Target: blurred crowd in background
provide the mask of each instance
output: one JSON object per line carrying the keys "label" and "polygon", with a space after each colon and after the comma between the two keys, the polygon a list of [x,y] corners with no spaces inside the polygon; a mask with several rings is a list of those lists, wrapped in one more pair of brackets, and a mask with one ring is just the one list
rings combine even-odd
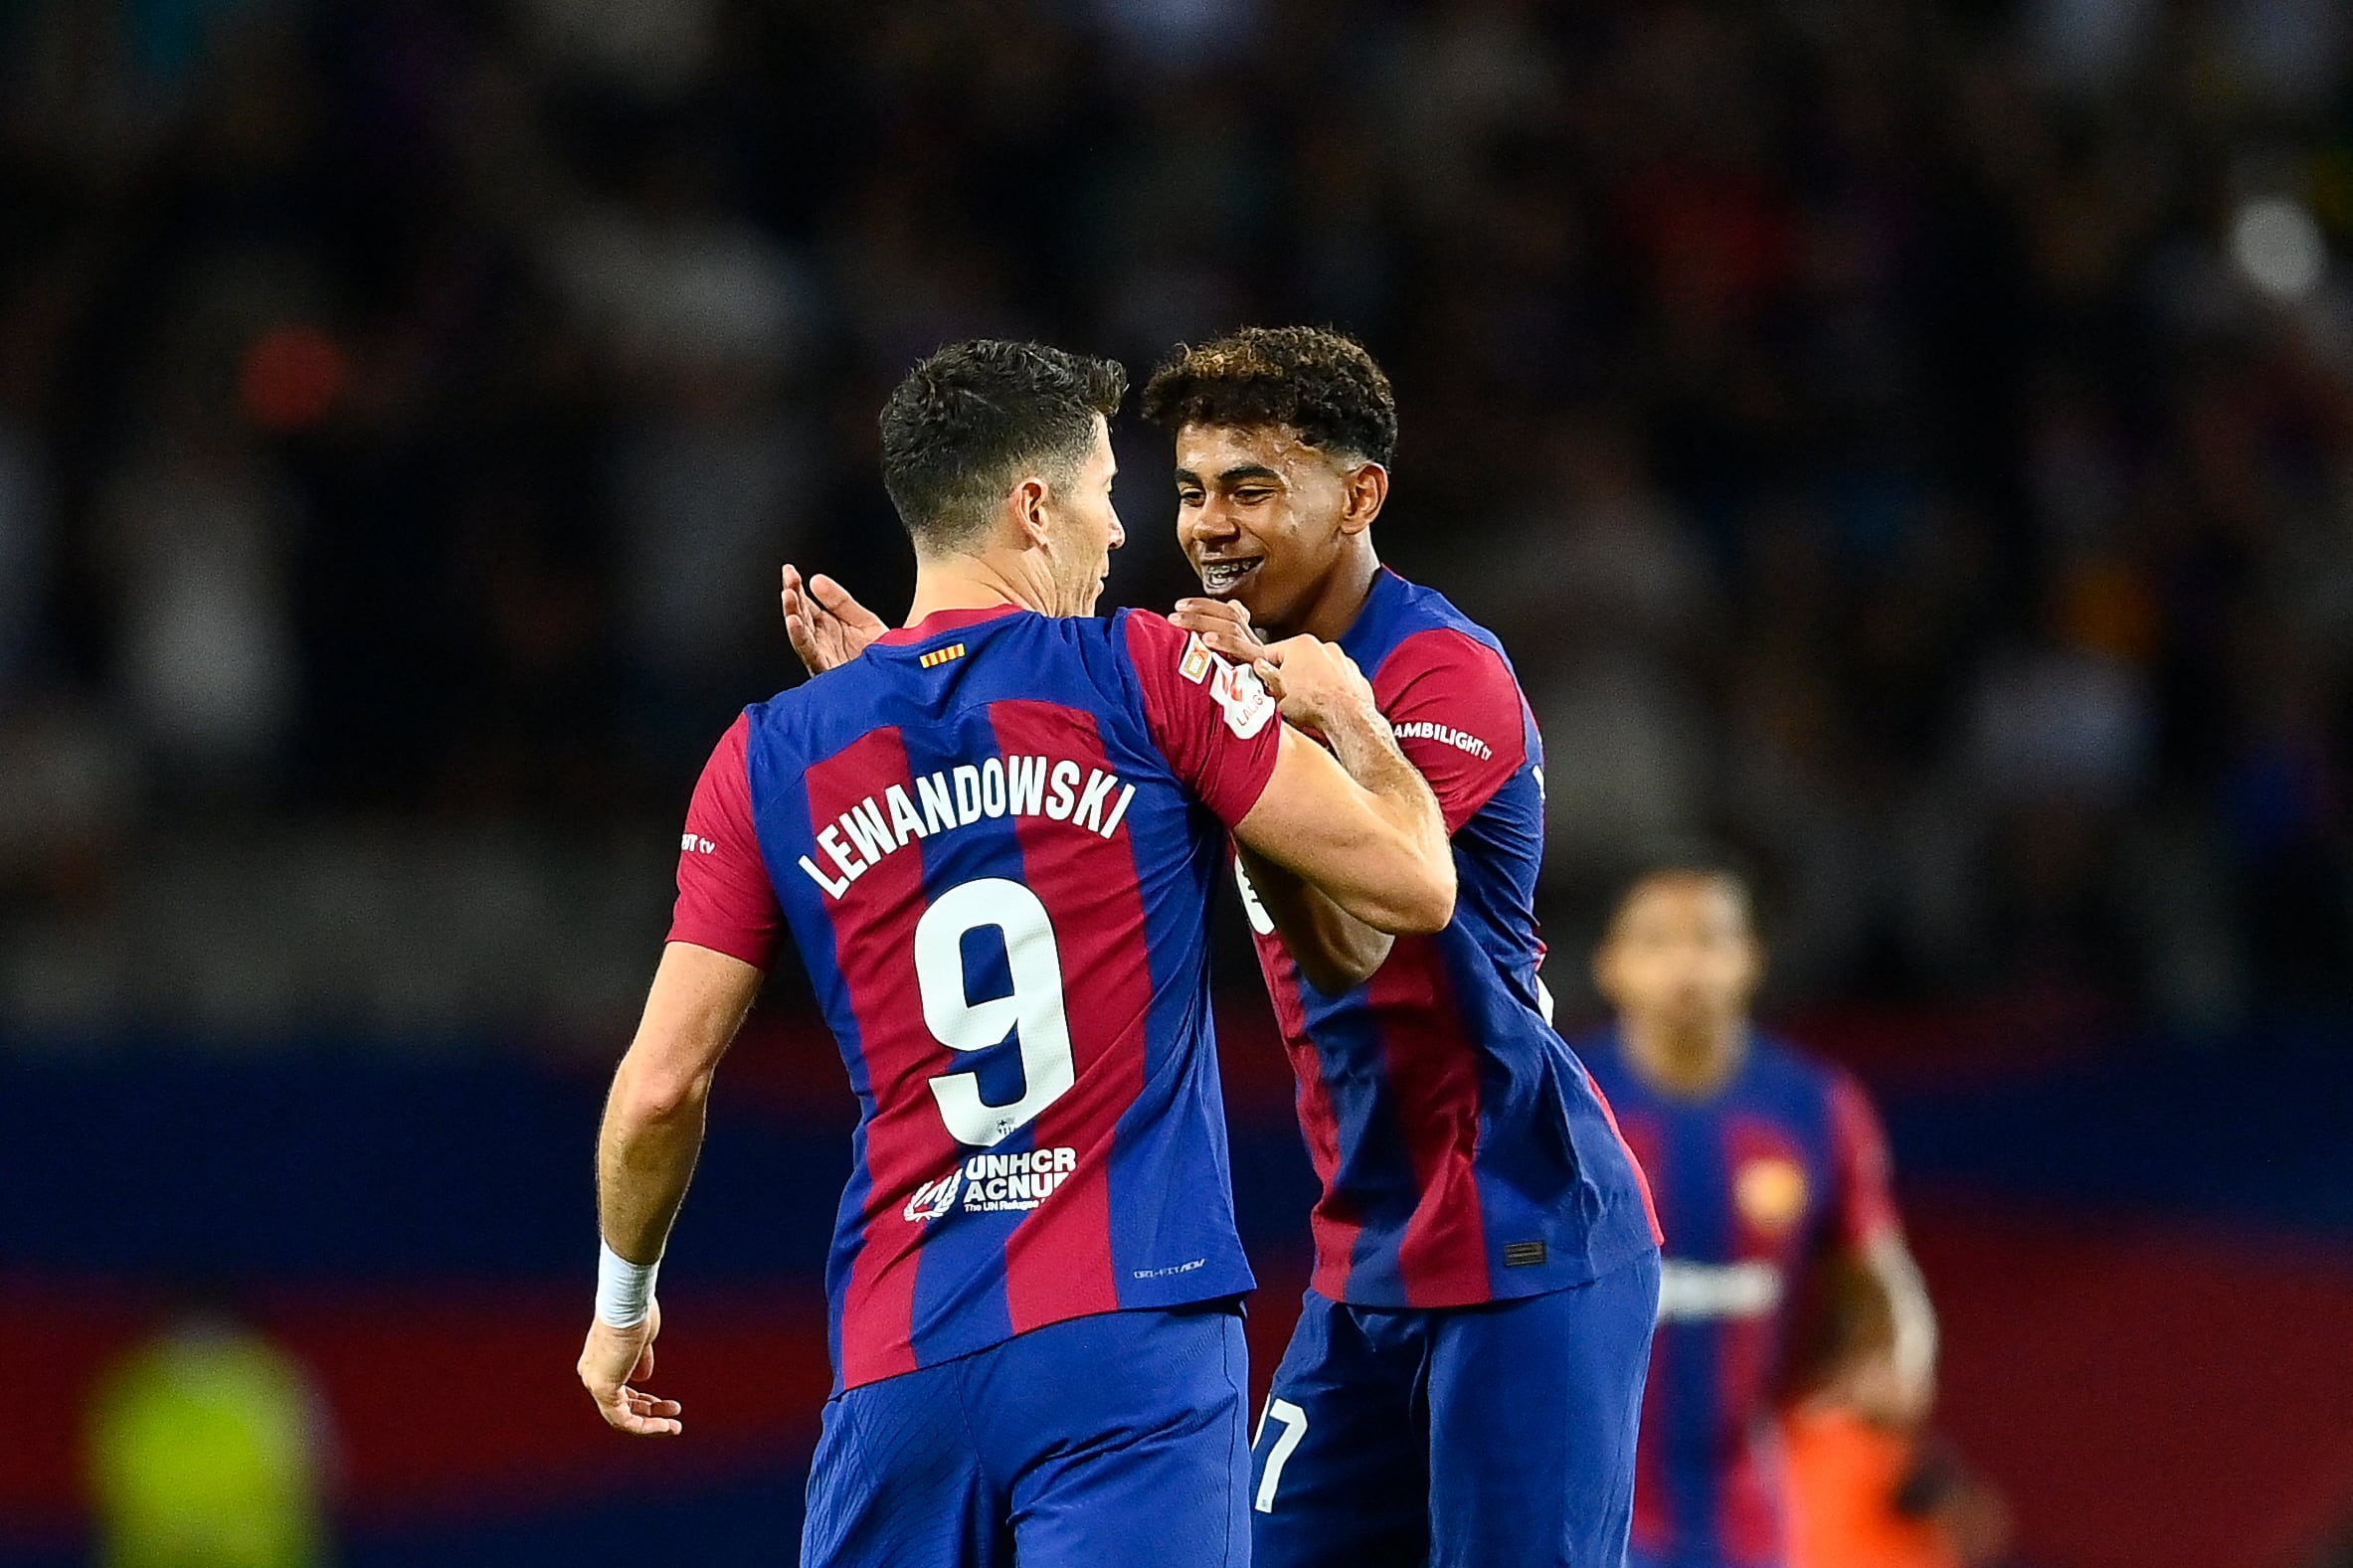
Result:
{"label": "blurred crowd in background", "polygon": [[[2353,713],[2353,294],[2329,251],[2353,238],[2353,15],[2337,0],[1645,0],[1573,8],[1519,0],[937,0],[918,6],[744,0],[33,0],[0,12],[0,1016],[53,1024],[441,1018],[626,1005],[658,941],[673,827],[701,759],[734,710],[791,678],[774,596],[779,561],[836,572],[889,611],[910,571],[873,464],[873,411],[912,360],[957,335],[1033,335],[1149,368],[1174,342],[1247,322],[1331,322],[1360,335],[1393,375],[1404,432],[1380,546],[1505,637],[1548,739],[1553,913],[1571,943],[1594,884],[1637,844],[1698,832],[1741,846],[1766,872],[1783,999],[2087,998],[2195,1037],[2353,1000],[2347,732]],[[1121,602],[1163,606],[1183,589],[1161,436],[1123,430]]]}

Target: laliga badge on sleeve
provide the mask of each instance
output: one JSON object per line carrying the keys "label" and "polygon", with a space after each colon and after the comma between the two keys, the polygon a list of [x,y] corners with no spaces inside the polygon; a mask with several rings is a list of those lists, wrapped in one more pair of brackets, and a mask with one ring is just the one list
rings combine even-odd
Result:
{"label": "laliga badge on sleeve", "polygon": [[1208,681],[1208,690],[1221,708],[1225,724],[1237,738],[1247,740],[1256,736],[1276,713],[1278,705],[1254,671],[1235,666],[1221,659],[1213,659],[1213,669]]}

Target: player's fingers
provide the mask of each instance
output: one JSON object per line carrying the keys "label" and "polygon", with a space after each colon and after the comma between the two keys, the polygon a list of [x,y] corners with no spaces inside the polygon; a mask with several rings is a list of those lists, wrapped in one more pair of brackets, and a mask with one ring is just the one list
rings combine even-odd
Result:
{"label": "player's fingers", "polygon": [[1244,626],[1249,624],[1248,612],[1239,603],[1198,597],[1187,597],[1178,600],[1171,616],[1173,620],[1185,617],[1217,623],[1237,623]]}
{"label": "player's fingers", "polygon": [[662,1398],[632,1388],[625,1388],[623,1392],[631,1410],[640,1416],[673,1417],[682,1414],[682,1406],[678,1401]]}
{"label": "player's fingers", "polygon": [[1227,625],[1204,624],[1188,625],[1173,619],[1173,623],[1189,632],[1206,648],[1232,661],[1245,664],[1252,662],[1261,650],[1261,645],[1247,633]]}
{"label": "player's fingers", "polygon": [[1261,656],[1250,666],[1271,694],[1279,701],[1286,695],[1280,665],[1268,657]]}
{"label": "player's fingers", "polygon": [[617,1429],[634,1435],[652,1436],[672,1436],[682,1433],[682,1423],[674,1416],[641,1415],[634,1411],[623,1401],[603,1407],[607,1421]]}
{"label": "player's fingers", "polygon": [[861,606],[849,592],[836,581],[822,573],[809,580],[808,586],[812,596],[824,611],[844,621],[871,621],[876,618]]}
{"label": "player's fingers", "polygon": [[654,1347],[649,1339],[641,1351],[629,1380],[632,1383],[642,1383],[653,1375],[655,1360]]}

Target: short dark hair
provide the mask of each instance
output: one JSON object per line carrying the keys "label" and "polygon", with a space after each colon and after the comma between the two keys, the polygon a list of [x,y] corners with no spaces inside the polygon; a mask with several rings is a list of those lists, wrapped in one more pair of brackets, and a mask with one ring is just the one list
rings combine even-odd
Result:
{"label": "short dark hair", "polygon": [[1152,375],[1143,398],[1146,419],[1171,431],[1189,424],[1223,427],[1289,426],[1316,448],[1344,452],[1386,465],[1392,462],[1398,430],[1394,393],[1386,376],[1365,349],[1352,337],[1328,327],[1246,327],[1201,345],[1179,345]]}
{"label": "short dark hair", "polygon": [[1657,882],[1682,878],[1722,884],[1736,900],[1752,936],[1763,936],[1756,878],[1743,857],[1729,849],[1708,843],[1669,843],[1653,846],[1628,860],[1613,883],[1603,922],[1604,931],[1614,927],[1638,893]]}
{"label": "short dark hair", "polygon": [[886,491],[918,546],[935,554],[971,547],[985,537],[992,508],[1025,469],[1050,464],[1066,474],[1092,450],[1095,417],[1112,418],[1126,393],[1127,374],[1120,364],[1035,343],[978,339],[948,345],[916,365],[892,391],[880,414],[881,466]]}

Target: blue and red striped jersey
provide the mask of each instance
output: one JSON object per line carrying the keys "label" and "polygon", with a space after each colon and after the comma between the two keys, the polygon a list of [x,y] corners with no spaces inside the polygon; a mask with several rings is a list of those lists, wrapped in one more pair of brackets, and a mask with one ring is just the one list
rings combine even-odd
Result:
{"label": "blue and red striped jersey", "polygon": [[1401,749],[1428,780],[1444,811],[1459,874],[1456,915],[1440,934],[1399,937],[1383,964],[1362,985],[1329,996],[1307,982],[1242,878],[1262,967],[1296,1074],[1298,1115],[1323,1191],[1313,1215],[1314,1288],[1329,1299],[1368,1307],[1454,1307],[1531,1296],[1583,1283],[1651,1251],[1657,1243],[1640,1174],[1581,1063],[1548,1023],[1549,1003],[1537,975],[1543,952],[1533,907],[1543,845],[1542,754],[1536,726],[1500,643],[1436,593],[1383,570],[1342,646],[1367,674]]}
{"label": "blue and red striped jersey", "polygon": [[810,974],[860,1105],[850,1172],[826,1272],[837,1385],[852,1387],[972,1352],[1055,1320],[1125,1308],[1174,1306],[1242,1293],[1253,1285],[1236,1232],[1207,987],[1206,913],[1228,828],[1253,806],[1274,769],[1281,725],[1266,691],[1156,614],[1058,619],[1013,610],[945,612],[887,636],[852,663],[745,711],[709,762],[686,820],[672,937],[766,965],[783,920]]}
{"label": "blue and red striped jersey", "polygon": [[1774,1568],[1785,1561],[1785,1480],[1776,1419],[1791,1317],[1817,1260],[1840,1249],[1862,1249],[1897,1228],[1885,1139],[1865,1094],[1849,1076],[1766,1036],[1754,1036],[1734,1076],[1705,1100],[1660,1091],[1633,1070],[1613,1029],[1580,1043],[1649,1178],[1666,1238],[1660,1309],[1639,1440],[1633,1546],[1646,1561],[1698,1568]]}

